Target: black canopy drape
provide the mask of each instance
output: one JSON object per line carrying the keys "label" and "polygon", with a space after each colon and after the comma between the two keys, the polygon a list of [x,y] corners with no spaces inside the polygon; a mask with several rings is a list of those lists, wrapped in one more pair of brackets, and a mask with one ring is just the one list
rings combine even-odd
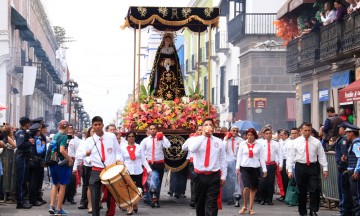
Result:
{"label": "black canopy drape", "polygon": [[141,7],[131,6],[128,11],[123,28],[130,27],[138,29],[140,23],[140,29],[145,28],[150,25],[156,29],[160,31],[177,31],[185,27],[194,32],[202,32],[206,31],[208,26],[214,27],[218,26],[220,12],[219,8],[186,7]]}

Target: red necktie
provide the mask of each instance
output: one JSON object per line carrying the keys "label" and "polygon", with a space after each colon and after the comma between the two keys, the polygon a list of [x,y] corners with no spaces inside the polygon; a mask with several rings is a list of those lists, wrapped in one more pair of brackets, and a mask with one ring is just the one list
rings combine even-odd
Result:
{"label": "red necktie", "polygon": [[310,162],[309,151],[309,146],[308,139],[306,139],[306,165],[309,166],[310,166]]}
{"label": "red necktie", "polygon": [[234,138],[232,138],[232,150],[234,154]]}
{"label": "red necktie", "polygon": [[151,163],[153,164],[155,160],[155,137],[152,137],[152,158]]}
{"label": "red necktie", "polygon": [[105,162],[106,159],[105,154],[105,150],[103,142],[103,138],[100,138],[101,146],[101,158],[102,162]]}
{"label": "red necktie", "polygon": [[210,154],[210,147],[211,141],[209,136],[207,140],[206,150],[205,157],[204,166],[207,167],[209,166]]}
{"label": "red necktie", "polygon": [[247,143],[247,144],[249,151],[249,158],[253,158],[253,149],[254,145],[255,144],[251,145]]}
{"label": "red necktie", "polygon": [[268,150],[267,159],[267,163],[270,163],[271,161],[271,152],[270,141],[268,141]]}
{"label": "red necktie", "polygon": [[136,158],[135,152],[136,150],[136,146],[127,146],[127,150],[129,154],[131,160],[135,160]]}

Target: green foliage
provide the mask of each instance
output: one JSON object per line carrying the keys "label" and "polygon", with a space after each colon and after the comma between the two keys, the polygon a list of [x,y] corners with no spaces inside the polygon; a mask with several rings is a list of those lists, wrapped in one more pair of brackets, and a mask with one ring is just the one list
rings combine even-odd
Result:
{"label": "green foliage", "polygon": [[202,99],[205,97],[201,94],[203,94],[203,92],[204,91],[200,90],[199,85],[196,85],[195,90],[194,90],[190,87],[188,88],[190,95],[189,93],[189,97],[195,100],[198,99]]}
{"label": "green foliage", "polygon": [[75,40],[71,37],[67,37],[65,28],[64,28],[60,26],[54,26],[54,31],[58,47],[65,49],[67,49],[69,48],[65,45],[70,42],[74,42]]}

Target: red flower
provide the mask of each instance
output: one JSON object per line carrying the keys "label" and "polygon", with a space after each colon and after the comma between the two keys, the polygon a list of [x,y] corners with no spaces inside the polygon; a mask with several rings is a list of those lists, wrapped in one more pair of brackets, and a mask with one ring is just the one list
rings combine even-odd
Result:
{"label": "red flower", "polygon": [[180,103],[180,99],[176,97],[174,100],[175,103],[178,104]]}

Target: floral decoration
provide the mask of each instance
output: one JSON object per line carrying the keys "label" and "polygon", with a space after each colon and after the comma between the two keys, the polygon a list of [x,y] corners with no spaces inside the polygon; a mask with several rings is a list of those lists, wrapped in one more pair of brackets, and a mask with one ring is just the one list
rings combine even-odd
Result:
{"label": "floral decoration", "polygon": [[298,28],[297,21],[296,19],[282,18],[280,19],[273,22],[273,23],[276,27],[276,36],[282,38],[284,41],[284,45],[287,46],[288,42],[289,42],[298,36]]}
{"label": "floral decoration", "polygon": [[195,130],[197,125],[201,125],[203,123],[203,119],[208,117],[213,118],[216,123],[216,116],[217,116],[215,107],[209,105],[207,101],[203,99],[184,97],[180,99],[176,98],[172,101],[163,101],[162,99],[156,98],[150,95],[144,100],[140,101],[140,103],[129,103],[125,109],[123,115],[123,124],[125,128],[143,130],[147,128],[149,124],[156,124],[158,128],[171,129],[186,129]]}

